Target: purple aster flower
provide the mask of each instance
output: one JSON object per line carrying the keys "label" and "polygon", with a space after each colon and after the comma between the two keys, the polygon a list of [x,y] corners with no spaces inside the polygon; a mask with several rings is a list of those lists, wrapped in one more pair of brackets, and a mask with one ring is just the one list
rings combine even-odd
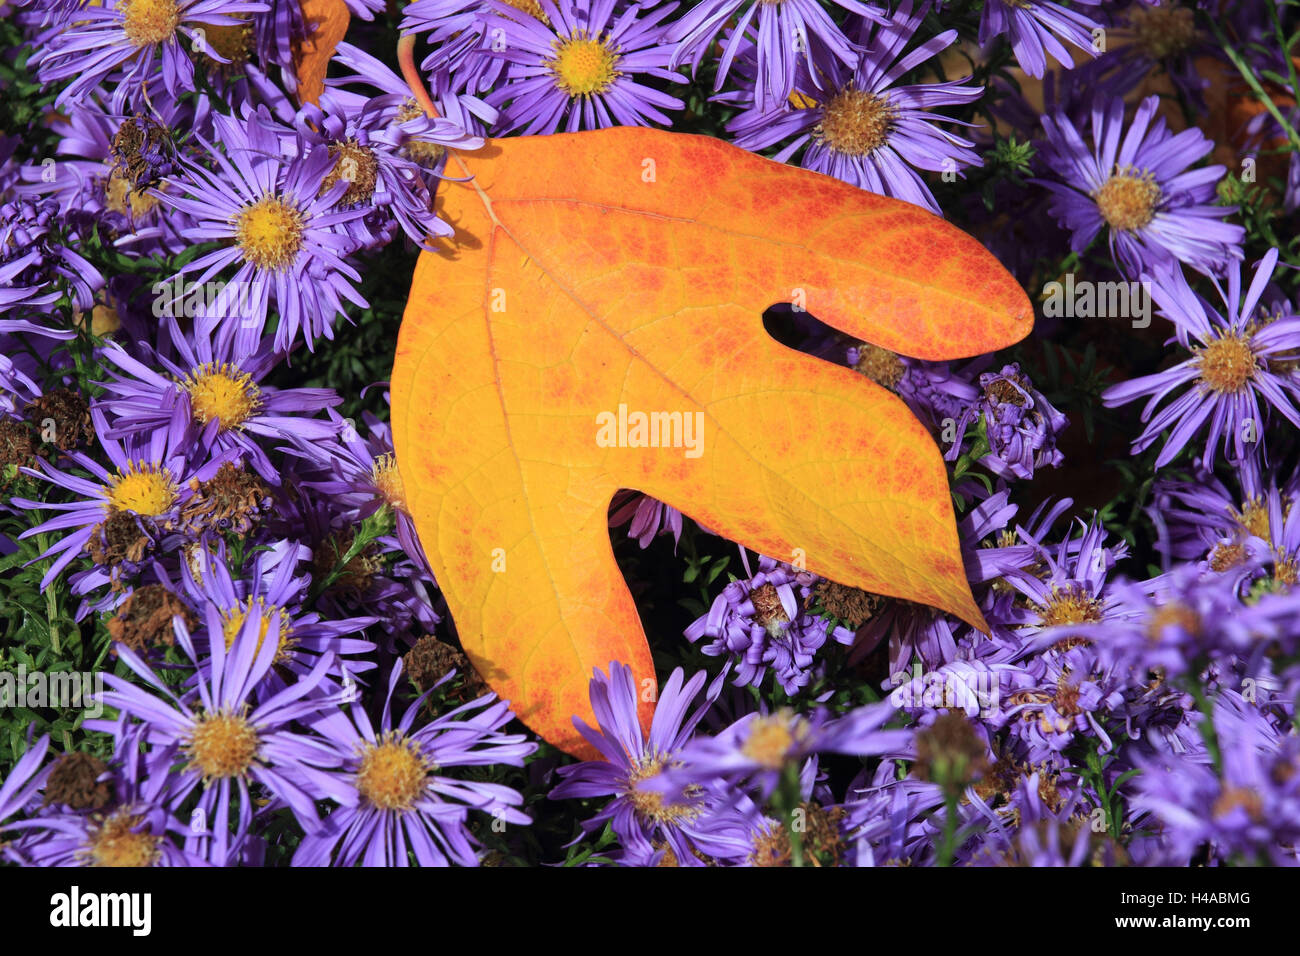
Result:
{"label": "purple aster flower", "polygon": [[[338,432],[335,423],[313,417],[317,411],[337,405],[342,399],[329,388],[279,388],[259,384],[283,357],[262,340],[249,350],[243,338],[218,336],[200,330],[201,321],[189,337],[182,333],[174,315],[162,316],[163,350],[177,352],[173,361],[160,352],[151,352],[148,363],[139,361],[113,342],[98,352],[100,358],[117,369],[103,385],[108,395],[96,404],[113,418],[103,435],[107,438],[143,437],[160,429],[172,447],[198,446],[215,455],[230,451],[247,460],[263,479],[274,485],[279,483],[279,473],[268,458],[261,444],[269,440],[327,441]],[[212,308],[219,318],[230,316],[220,303],[224,289],[213,303],[203,302],[204,315]],[[174,311],[185,306],[179,301],[163,303]],[[170,295],[174,286],[162,286],[161,298]]]}
{"label": "purple aster flower", "polygon": [[558,768],[562,781],[550,793],[552,799],[613,797],[599,813],[581,825],[588,835],[610,824],[629,858],[648,861],[661,851],[671,851],[679,866],[699,866],[706,860],[743,858],[750,850],[745,819],[732,808],[727,794],[708,781],[694,783],[667,795],[655,786],[663,781],[663,773],[677,765],[677,754],[692,738],[699,723],[721,692],[725,670],[709,685],[699,706],[691,709],[708,677],[702,670],[685,682],[683,669],[676,668],[660,692],[648,737],[644,734],[638,715],[640,694],[628,666],[611,661],[608,676],[596,669],[590,684],[590,696],[598,730],[575,717],[574,726],[604,758]]}
{"label": "purple aster flower", "polygon": [[1045,544],[1027,528],[1016,526],[1017,537],[1036,548],[1036,560],[1031,566],[1009,568],[1000,583],[1018,594],[1016,602],[1000,604],[993,639],[1003,648],[997,655],[1000,659],[1025,660],[1047,649],[1048,653],[1067,650],[1084,640],[1076,635],[1076,626],[1114,620],[1121,613],[1106,591],[1108,579],[1117,562],[1128,556],[1128,547],[1123,541],[1107,546],[1108,533],[1099,518],[1087,523],[1076,519],[1083,532],[1078,538],[1070,535],[1053,547]]}
{"label": "purple aster flower", "polygon": [[1214,705],[1214,723],[1222,765],[1220,773],[1206,763],[1160,755],[1134,757],[1141,773],[1134,782],[1133,810],[1152,814],[1162,825],[1163,836],[1184,866],[1205,847],[1213,861],[1271,865],[1297,865],[1296,845],[1300,840],[1300,773],[1295,772],[1300,753],[1300,740],[1292,733],[1284,737],[1253,705],[1242,701],[1240,694],[1224,691]]}
{"label": "purple aster flower", "polygon": [[362,415],[370,437],[363,438],[352,421],[343,419],[331,410],[329,414],[334,428],[329,441],[312,442],[303,440],[295,441],[296,448],[286,450],[321,470],[303,475],[302,487],[327,497],[339,511],[350,510],[358,521],[365,519],[387,506],[393,513],[397,538],[406,554],[421,567],[427,568],[427,561],[407,505],[404,487],[393,449],[391,428],[368,412]]}
{"label": "purple aster flower", "polygon": [[[970,142],[941,129],[938,122],[956,122],[929,111],[934,106],[970,103],[981,95],[983,88],[955,81],[895,86],[899,79],[955,42],[956,30],[944,31],[903,55],[930,6],[925,1],[913,12],[912,0],[903,0],[893,17],[882,24],[865,23],[860,42],[863,51],[842,63],[830,55],[801,64],[793,82],[793,96],[772,101],[756,95],[755,104],[727,124],[738,146],[757,151],[795,137],[773,157],[783,163],[801,152],[799,164],[879,194],[902,199],[942,214],[916,169],[950,172],[981,163]],[[759,4],[760,11],[787,9],[794,4]]]}
{"label": "purple aster flower", "polygon": [[748,787],[765,802],[791,767],[803,767],[806,761],[819,754],[834,753],[862,756],[886,754],[904,746],[913,737],[911,729],[884,729],[884,724],[898,713],[889,701],[856,709],[843,717],[833,718],[823,706],[804,716],[784,708],[769,714],[750,713],[712,737],[698,737],[681,748],[679,758],[651,786],[670,795],[685,792],[684,788],[720,778],[735,787]]}
{"label": "purple aster flower", "polygon": [[[87,470],[92,477],[87,479],[39,460],[40,471],[24,468],[24,473],[45,480],[80,497],[69,503],[51,503],[15,498],[13,504],[26,509],[56,511],[60,514],[22,533],[22,538],[54,531],[70,531],[49,547],[40,557],[55,558],[42,580],[42,588],[48,587],[69,564],[88,549],[111,565],[124,561],[136,565],[147,551],[160,547],[166,550],[179,546],[178,536],[167,537],[177,518],[180,506],[192,493],[189,482],[209,479],[226,460],[217,456],[197,470],[191,467],[185,456],[169,447],[165,431],[153,431],[146,443],[123,443],[102,437],[107,424],[99,410],[91,410],[101,446],[114,469],[113,473],[81,451],[67,452],[68,464]],[[100,567],[93,575],[90,587],[110,583],[109,572]]]}
{"label": "purple aster flower", "polygon": [[[999,477],[1031,480],[1037,467],[1059,467],[1065,456],[1056,448],[1057,435],[1069,424],[1067,417],[1053,407],[1021,372],[1018,364],[1012,363],[1003,367],[999,373],[982,373],[979,380],[981,392],[978,402],[968,407],[957,422],[956,435],[962,435],[971,421],[978,419],[989,448],[988,453],[978,458],[978,462]],[[962,448],[960,442],[954,442],[945,454],[945,460],[956,460]]]}
{"label": "purple aster flower", "polygon": [[683,102],[633,78],[640,75],[682,83],[682,77],[667,67],[672,50],[665,42],[661,21],[676,8],[674,3],[648,10],[635,3],[616,15],[617,0],[581,0],[561,8],[550,0],[538,0],[546,16],[545,21],[521,14],[512,7],[492,0],[491,7],[501,14],[498,23],[505,41],[496,55],[511,63],[504,82],[499,82],[487,98],[488,104],[500,110],[500,132],[522,131],[525,135],[553,133],[562,128],[568,132],[622,125],[672,124],[664,109],[682,109]]}
{"label": "purple aster flower", "polygon": [[[981,46],[986,46],[996,37],[1007,34],[1017,63],[1029,76],[1042,78],[1048,66],[1047,59],[1049,55],[1068,70],[1073,64],[1072,57],[1060,41],[1067,42],[1095,57],[1094,31],[1101,29],[1101,24],[1079,12],[1053,2],[1027,2],[1023,0],[986,0],[981,17],[978,40]],[[1081,5],[1097,6],[1102,0],[1076,0]]]}
{"label": "purple aster flower", "polygon": [[[310,673],[253,707],[250,701],[272,667],[279,650],[278,641],[262,639],[260,616],[248,615],[228,651],[224,640],[210,639],[203,642],[206,655],[201,656],[181,618],[173,618],[176,640],[196,672],[193,690],[178,698],[163,680],[129,648],[118,645],[119,658],[148,686],[142,686],[111,674],[103,676],[110,689],[103,694],[103,703],[118,709],[146,727],[144,737],[153,750],[151,772],[164,774],[169,780],[169,805],[177,810],[198,790],[196,808],[211,825],[192,829],[184,848],[220,866],[237,861],[245,851],[256,807],[250,784],[266,788],[278,803],[288,806],[302,827],[310,833],[319,827],[312,793],[300,782],[304,765],[327,766],[338,759],[324,744],[292,730],[293,723],[336,711],[341,698],[311,695],[334,665],[333,655],[325,652]],[[114,725],[108,721],[86,721],[87,729],[113,731]]]}
{"label": "purple aster flower", "polygon": [[[0,784],[0,837],[6,832],[11,830],[12,825],[5,822],[8,818],[29,809],[38,794],[43,788],[54,765],[41,766],[49,747],[49,735],[42,735],[39,739],[30,744]],[[21,857],[9,843],[0,838],[0,858],[21,861]]]}
{"label": "purple aster flower", "polygon": [[[51,84],[69,80],[56,101],[61,106],[78,100],[103,83],[112,90],[112,108],[118,113],[128,106],[144,105],[144,86],[159,71],[170,98],[193,89],[193,64],[184,45],[198,42],[204,28],[237,26],[242,22],[236,15],[267,11],[269,6],[257,0],[105,0],[102,6],[85,4],[64,11],[60,27],[51,31],[36,59],[40,81]],[[220,57],[211,48],[206,55]],[[161,54],[161,70],[156,62]]]}
{"label": "purple aster flower", "polygon": [[1241,494],[1232,491],[1212,473],[1197,464],[1193,481],[1156,480],[1152,488],[1152,501],[1146,512],[1158,530],[1154,547],[1172,561],[1204,561],[1210,569],[1220,548],[1242,544],[1248,537],[1269,538],[1269,515],[1264,503],[1266,484],[1255,466],[1257,459],[1248,459],[1238,471]]}
{"label": "purple aster flower", "polygon": [[[761,555],[757,572],[747,579],[733,580],[714,601],[708,613],[693,622],[684,633],[693,644],[703,638],[711,639],[701,648],[707,656],[731,655],[737,663],[736,685],[760,685],[770,668],[787,694],[794,694],[811,681],[815,655],[829,637],[844,645],[852,643],[854,632],[840,625],[832,629],[828,620],[804,610],[819,578],[810,573]],[[748,558],[742,550],[742,558],[748,571]]]}
{"label": "purple aster flower", "polygon": [[142,725],[129,726],[125,714],[114,725],[115,750],[111,770],[100,779],[112,795],[109,806],[74,809],[50,805],[22,825],[27,835],[27,863],[36,867],[91,866],[126,867],[165,866],[207,866],[205,858],[182,849],[178,842],[190,834],[191,822],[183,822],[166,806],[168,778],[165,774],[150,773],[149,759],[141,747],[145,729]]}
{"label": "purple aster flower", "polygon": [[93,94],[66,107],[66,116],[51,123],[59,138],[58,161],[22,167],[24,182],[16,191],[25,196],[42,196],[58,204],[60,220],[84,234],[94,228],[119,247],[138,255],[178,253],[188,245],[185,235],[189,224],[184,216],[166,214],[149,190],[159,186],[163,178],[178,171],[173,129],[202,128],[207,101],[201,101],[198,111],[165,100],[158,115],[163,122],[141,115],[125,118],[108,114]]}
{"label": "purple aster flower", "polygon": [[392,697],[403,673],[400,658],[393,669],[378,732],[361,707],[331,712],[312,724],[333,757],[329,770],[303,769],[313,791],[337,804],[319,831],[307,834],[293,857],[294,866],[407,866],[411,856],[421,866],[478,865],[475,841],[467,826],[471,809],[489,815],[505,824],[528,824],[532,820],[518,808],[523,797],[508,786],[446,774],[446,769],[501,764],[519,767],[537,747],[522,734],[504,734],[500,730],[514,718],[507,704],[490,694],[445,713],[418,729],[413,729],[429,691],[410,705],[395,726],[391,716]]}
{"label": "purple aster flower", "polygon": [[[186,177],[173,181],[187,193],[181,198],[156,190],[154,194],[167,205],[195,218],[191,240],[224,240],[228,244],[185,265],[179,275],[199,274],[193,281],[200,287],[227,269],[235,269],[228,285],[241,292],[238,320],[219,323],[222,336],[238,335],[245,351],[252,352],[265,327],[272,299],[279,319],[274,341],[277,351],[287,351],[301,331],[310,349],[320,336],[332,338],[332,317],[343,312],[343,299],[365,308],[367,304],[350,285],[361,277],[343,258],[361,244],[362,237],[347,232],[348,225],[366,214],[363,208],[337,209],[337,203],[350,186],[341,179],[323,188],[337,161],[326,145],[319,146],[300,158],[285,159],[271,116],[264,109],[241,120],[215,115],[216,140],[226,148],[225,156],[213,144],[204,144],[219,173],[185,160]],[[199,323],[199,332],[209,335],[219,324],[208,319]]]}
{"label": "purple aster flower", "polygon": [[425,72],[445,80],[449,89],[458,91],[465,90],[472,94],[490,91],[500,83],[508,63],[495,54],[504,46],[505,39],[503,19],[531,18],[544,23],[550,19],[537,0],[514,0],[507,15],[483,0],[414,0],[403,8],[400,28],[403,33],[424,34],[433,49],[421,64]]}
{"label": "purple aster flower", "polygon": [[[1204,92],[1211,85],[1213,69],[1206,70],[1205,57],[1225,58],[1210,34],[1198,31],[1194,11],[1190,5],[1173,0],[1162,0],[1160,4],[1132,3],[1118,18],[1118,25],[1106,32],[1114,48],[1103,56],[1104,67],[1114,75],[1112,89],[1121,94],[1127,93],[1158,69],[1165,73],[1178,91],[1199,111],[1207,111]],[[1219,71],[1226,80],[1228,68],[1226,60]],[[1251,4],[1233,4],[1238,10]]]}
{"label": "purple aster flower", "polygon": [[[858,50],[817,0],[785,0],[779,4],[757,0],[705,0],[695,4],[667,30],[665,40],[677,45],[672,54],[671,69],[688,62],[694,72],[711,49],[717,36],[738,16],[725,42],[717,71],[715,90],[720,90],[736,57],[752,45],[756,57],[755,100],[760,108],[786,100],[795,88],[796,71],[815,55],[824,52],[849,67],[858,61]],[[836,5],[871,22],[882,22],[885,18],[877,9],[852,0],[834,0]]]}
{"label": "purple aster flower", "polygon": [[[1220,445],[1228,459],[1239,462],[1260,455],[1270,412],[1276,412],[1296,427],[1300,427],[1300,382],[1291,366],[1300,354],[1300,316],[1294,314],[1273,318],[1261,315],[1257,308],[1278,262],[1278,250],[1271,249],[1258,264],[1249,287],[1243,293],[1240,266],[1234,262],[1227,270],[1227,290],[1217,281],[1213,283],[1226,312],[1192,291],[1180,269],[1154,276],[1152,294],[1164,317],[1174,324],[1177,343],[1192,353],[1191,357],[1163,371],[1111,387],[1102,396],[1105,404],[1112,407],[1150,396],[1141,416],[1148,426],[1132,445],[1135,454],[1153,445],[1168,428],[1169,432],[1154,467],[1167,466],[1196,435],[1209,425],[1201,460],[1208,470]],[[1183,393],[1153,416],[1158,405],[1181,388]]]}
{"label": "purple aster flower", "polygon": [[1099,754],[1111,753],[1115,745],[1106,728],[1107,720],[1123,713],[1125,682],[1124,675],[1100,666],[1092,649],[1086,643],[1070,646],[1068,640],[1053,652],[1042,656],[1026,667],[1009,669],[1002,674],[1002,707],[989,725],[1005,729],[1017,752],[1029,765],[1059,768],[1070,764],[1065,752],[1080,739],[1096,739]]}
{"label": "purple aster flower", "polygon": [[1213,205],[1216,184],[1226,171],[1222,165],[1187,169],[1212,151],[1214,143],[1195,127],[1173,134],[1156,114],[1160,99],[1152,95],[1144,99],[1125,132],[1123,102],[1118,97],[1092,107],[1092,151],[1064,113],[1042,117],[1046,140],[1039,153],[1044,163],[1064,181],[1034,180],[1055,194],[1050,211],[1062,227],[1070,231],[1073,251],[1082,253],[1105,227],[1112,255],[1123,270],[1134,276],[1171,268],[1180,260],[1203,272],[1217,272],[1241,256],[1244,228],[1221,221],[1236,208]]}
{"label": "purple aster flower", "polygon": [[320,684],[325,693],[350,682],[352,676],[375,668],[375,663],[360,656],[374,653],[376,644],[363,638],[364,629],[378,620],[372,616],[323,619],[319,613],[304,609],[311,582],[310,576],[297,574],[301,565],[311,557],[309,549],[290,540],[264,545],[247,560],[237,577],[230,570],[225,542],[220,542],[215,550],[205,550],[181,564],[180,587],[173,590],[196,609],[208,635],[221,635],[228,650],[250,617],[258,619],[259,643],[273,636],[278,645],[274,661],[283,671],[272,671],[254,694],[256,700],[285,686],[284,671],[296,677],[310,672],[326,653],[332,654],[336,666]]}

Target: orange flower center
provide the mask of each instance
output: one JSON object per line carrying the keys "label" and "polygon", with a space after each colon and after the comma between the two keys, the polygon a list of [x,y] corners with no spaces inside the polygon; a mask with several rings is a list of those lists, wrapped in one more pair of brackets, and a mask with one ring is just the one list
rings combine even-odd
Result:
{"label": "orange flower center", "polygon": [[1112,228],[1121,231],[1132,231],[1147,225],[1154,217],[1156,209],[1161,199],[1161,191],[1151,174],[1126,170],[1116,172],[1094,194],[1094,198],[1103,217]]}
{"label": "orange flower center", "polygon": [[357,777],[357,789],[361,796],[372,805],[384,810],[409,811],[427,788],[427,775],[433,768],[421,754],[417,742],[391,730],[377,743],[369,743],[365,747]]}
{"label": "orange flower center", "polygon": [[1230,334],[1215,340],[1197,351],[1197,365],[1203,384],[1211,390],[1220,393],[1234,393],[1242,389],[1253,377],[1258,368],[1257,360],[1248,340],[1241,335]]}
{"label": "orange flower center", "polygon": [[814,130],[814,136],[839,153],[854,156],[868,156],[886,143],[892,130],[897,110],[884,99],[871,92],[848,88],[839,92],[825,104],[821,121]]}

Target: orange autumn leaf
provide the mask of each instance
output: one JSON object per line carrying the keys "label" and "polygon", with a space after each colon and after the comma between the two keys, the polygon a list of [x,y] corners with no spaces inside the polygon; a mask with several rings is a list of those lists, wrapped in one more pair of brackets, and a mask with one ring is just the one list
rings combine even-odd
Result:
{"label": "orange autumn leaf", "polygon": [[[932,605],[985,629],[964,574],[945,467],[930,435],[896,396],[852,371],[786,348],[766,334],[760,315],[774,303],[795,301],[831,326],[893,351],[936,361],[982,353],[1015,343],[1032,327],[1032,308],[1020,286],[974,239],[922,209],[742,151],[717,139],[637,128],[496,140],[474,153],[454,155],[447,175],[474,177],[440,187],[441,213],[457,233],[420,257],[400,334],[391,390],[394,443],[408,507],[469,656],[480,673],[536,733],[574,755],[595,756],[570,723],[574,714],[592,723],[587,687],[593,668],[625,661],[643,688],[642,721],[653,713],[654,669],[638,614],[613,555],[606,521],[611,497],[620,488],[638,489],[677,508],[724,536],[844,584]],[[658,447],[633,447],[635,413],[659,416]]]}
{"label": "orange autumn leaf", "polygon": [[294,66],[298,84],[297,95],[300,103],[316,103],[324,89],[324,82],[329,62],[338,44],[345,36],[350,20],[350,13],[342,0],[303,0],[301,7],[307,36],[293,44]]}

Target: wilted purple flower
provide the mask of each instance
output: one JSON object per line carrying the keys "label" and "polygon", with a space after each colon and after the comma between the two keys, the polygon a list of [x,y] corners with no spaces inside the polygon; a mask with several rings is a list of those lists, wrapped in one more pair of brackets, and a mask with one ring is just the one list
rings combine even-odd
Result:
{"label": "wilted purple flower", "polygon": [[[727,124],[738,146],[758,151],[795,136],[774,158],[784,163],[802,150],[801,165],[876,193],[909,201],[938,214],[942,214],[916,169],[957,173],[962,167],[981,164],[970,142],[945,131],[936,124],[950,120],[928,111],[936,106],[968,103],[979,97],[983,88],[954,81],[896,86],[897,81],[956,41],[955,29],[934,36],[904,55],[930,5],[925,1],[913,12],[912,0],[904,0],[892,18],[880,23],[865,23],[859,39],[861,50],[844,62],[826,54],[801,64],[793,79],[793,96],[770,101],[757,94],[754,105]],[[784,10],[788,5],[758,4],[761,11]]]}
{"label": "wilted purple flower", "polygon": [[1049,212],[1072,234],[1071,249],[1081,254],[1105,227],[1112,254],[1118,264],[1133,277],[1170,269],[1180,260],[1205,273],[1221,271],[1231,260],[1240,259],[1244,228],[1221,221],[1234,212],[1234,208],[1214,205],[1215,185],[1225,172],[1223,165],[1187,169],[1212,151],[1214,143],[1195,127],[1173,134],[1156,114],[1160,98],[1151,95],[1142,102],[1128,128],[1124,129],[1124,101],[1118,97],[1092,107],[1092,150],[1085,143],[1071,121],[1062,113],[1042,117],[1046,140],[1039,154],[1044,162],[1062,181],[1036,180],[1056,196]]}
{"label": "wilted purple flower", "polygon": [[[1249,287],[1242,293],[1240,264],[1234,263],[1227,270],[1227,289],[1214,282],[1226,313],[1193,291],[1180,270],[1155,275],[1151,292],[1163,316],[1175,325],[1175,340],[1193,356],[1160,372],[1111,387],[1101,397],[1108,406],[1122,405],[1141,397],[1151,397],[1141,414],[1148,426],[1132,445],[1135,454],[1153,445],[1168,428],[1169,434],[1155,462],[1156,469],[1167,465],[1208,424],[1209,431],[1201,457],[1204,468],[1210,469],[1219,446],[1237,463],[1260,454],[1271,410],[1300,428],[1300,383],[1290,365],[1300,354],[1300,315],[1262,317],[1257,307],[1278,262],[1278,249],[1270,249],[1258,264]],[[1153,416],[1157,406],[1180,387],[1186,387],[1180,396]]]}
{"label": "wilted purple flower", "polygon": [[68,331],[18,319],[16,310],[31,309],[45,311],[64,294],[62,283],[77,309],[88,310],[93,306],[93,293],[104,286],[105,279],[92,265],[57,236],[53,228],[59,217],[58,205],[50,200],[37,201],[7,201],[0,205],[0,316],[14,314],[15,318],[0,318],[0,332],[22,331],[59,338],[72,337]]}
{"label": "wilted purple flower", "polygon": [[[958,421],[955,430],[958,436],[962,435],[972,420],[980,420],[990,450],[977,461],[998,477],[1032,479],[1036,467],[1059,467],[1065,456],[1056,448],[1057,435],[1069,424],[1066,416],[1053,407],[1021,372],[1018,364],[1005,365],[999,373],[983,373],[979,380],[981,392],[978,402],[967,409]],[[963,448],[958,440],[945,453],[946,460],[955,460]]]}
{"label": "wilted purple flower", "polygon": [[810,682],[816,653],[829,637],[844,645],[853,642],[853,631],[838,625],[832,630],[827,619],[810,613],[803,607],[818,580],[817,576],[761,555],[758,572],[748,578],[730,582],[714,601],[709,611],[686,628],[685,635],[692,643],[709,637],[702,650],[708,656],[732,655],[737,667],[735,684],[759,686],[770,667],[787,694],[793,694]]}
{"label": "wilted purple flower", "polygon": [[452,235],[452,227],[440,220],[433,210],[433,188],[437,182],[424,162],[430,154],[444,155],[447,149],[479,149],[484,141],[442,118],[428,118],[422,111],[409,116],[408,95],[387,94],[365,100],[341,90],[328,90],[320,96],[319,105],[305,104],[295,117],[295,126],[307,147],[324,143],[336,162],[320,187],[327,190],[339,179],[349,183],[347,191],[336,201],[340,208],[361,207],[369,212],[363,223],[373,226],[378,235],[366,242],[369,249],[387,242],[386,228],[395,220],[414,242],[427,248],[432,237]]}
{"label": "wilted purple flower", "polygon": [[504,823],[526,825],[532,820],[517,807],[523,802],[518,792],[504,785],[447,775],[446,769],[502,764],[519,767],[537,747],[522,734],[501,734],[501,729],[514,718],[507,703],[488,695],[451,710],[418,729],[412,729],[427,700],[428,692],[412,703],[395,725],[391,715],[392,698],[403,672],[400,658],[393,668],[378,733],[362,707],[353,706],[347,715],[336,709],[312,723],[331,759],[328,770],[303,767],[303,776],[314,792],[337,804],[317,832],[309,832],[294,854],[294,866],[408,866],[410,856],[421,866],[478,865],[475,840],[466,824],[473,809]]}

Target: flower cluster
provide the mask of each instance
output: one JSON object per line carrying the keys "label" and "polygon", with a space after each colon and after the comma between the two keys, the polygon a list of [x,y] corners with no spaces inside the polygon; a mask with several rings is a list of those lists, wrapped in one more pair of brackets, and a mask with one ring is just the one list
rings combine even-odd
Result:
{"label": "flower cluster", "polygon": [[[986,0],[413,0],[383,16],[379,0],[345,0],[353,22],[319,83],[297,73],[317,26],[293,0],[17,0],[5,7],[0,186],[0,860],[24,866],[388,865],[1296,865],[1300,836],[1300,280],[1300,259],[1287,217],[1300,203],[1300,87],[1290,53],[1300,41],[1294,4]],[[928,361],[843,336],[793,304],[768,310],[771,335],[913,415],[932,435],[947,473],[975,622],[817,575],[817,554],[754,555],[635,488],[618,491],[610,505],[611,542],[646,622],[661,685],[636,681],[626,661],[603,661],[592,677],[579,757],[540,742],[489,688],[496,663],[465,656],[423,548],[394,450],[386,381],[414,261],[456,231],[438,202],[450,156],[497,137],[582,134],[618,125],[703,133],[878,195],[882,217],[911,205],[948,219],[992,250],[1041,308],[1035,334],[1010,349],[961,361]],[[12,677],[62,671],[92,673],[103,686],[86,700],[11,707]]]}

